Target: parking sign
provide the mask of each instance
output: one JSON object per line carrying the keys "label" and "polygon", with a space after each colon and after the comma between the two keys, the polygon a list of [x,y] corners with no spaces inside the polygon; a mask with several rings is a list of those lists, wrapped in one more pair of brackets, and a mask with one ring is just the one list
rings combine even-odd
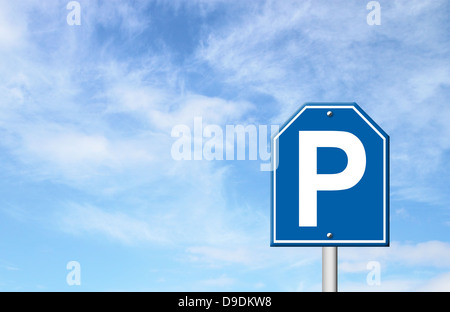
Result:
{"label": "parking sign", "polygon": [[389,246],[389,136],[355,103],[307,103],[284,125],[273,139],[272,146],[274,169],[272,175],[272,195],[271,246]]}

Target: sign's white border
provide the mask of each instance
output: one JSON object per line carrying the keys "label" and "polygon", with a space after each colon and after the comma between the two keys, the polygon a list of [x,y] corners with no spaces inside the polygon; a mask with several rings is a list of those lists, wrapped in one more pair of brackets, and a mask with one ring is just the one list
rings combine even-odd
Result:
{"label": "sign's white border", "polygon": [[387,181],[387,152],[386,139],[370,121],[354,106],[336,105],[337,106],[317,105],[312,106],[310,105],[305,105],[301,111],[275,136],[273,140],[274,152],[273,163],[277,164],[278,149],[277,141],[280,136],[306,109],[353,109],[383,140],[383,240],[278,240],[276,237],[276,172],[276,165],[273,171],[273,225],[273,244],[322,244],[326,245],[343,244],[385,244],[387,240],[387,230],[386,226],[387,210],[387,202],[386,198],[387,194],[387,189],[386,185]]}

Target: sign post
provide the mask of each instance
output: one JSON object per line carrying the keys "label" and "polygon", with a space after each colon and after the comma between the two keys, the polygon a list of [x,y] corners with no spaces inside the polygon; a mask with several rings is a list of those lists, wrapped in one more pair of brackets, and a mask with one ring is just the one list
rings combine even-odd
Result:
{"label": "sign post", "polygon": [[273,139],[272,154],[273,167],[272,182],[271,246],[321,246],[323,251],[323,291],[337,291],[337,246],[389,246],[389,136],[355,103],[307,103],[295,114],[290,118]]}
{"label": "sign post", "polygon": [[337,247],[333,246],[323,246],[322,249],[322,292],[337,292],[337,274],[338,270],[337,257]]}

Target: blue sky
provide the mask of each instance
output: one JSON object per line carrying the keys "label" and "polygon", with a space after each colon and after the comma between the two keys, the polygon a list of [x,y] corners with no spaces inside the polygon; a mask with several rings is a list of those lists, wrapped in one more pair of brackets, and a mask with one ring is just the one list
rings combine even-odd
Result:
{"label": "blue sky", "polygon": [[[219,0],[129,1],[80,1],[81,25],[67,25],[67,1],[0,1],[0,167],[0,291],[321,291],[321,248],[269,248],[270,173],[260,171],[260,160],[210,161],[175,161],[170,150],[176,140],[170,133],[177,124],[192,127],[195,117],[201,117],[205,125],[281,125],[305,102],[357,102],[391,137],[391,246],[387,248],[339,248],[339,290],[344,291],[450,291],[450,163],[450,68],[449,5],[447,1],[381,1],[381,25],[367,25],[366,1],[223,1]],[[81,285],[69,286],[66,281],[68,261],[80,262]],[[381,285],[371,286],[366,283],[368,262],[380,263]]]}

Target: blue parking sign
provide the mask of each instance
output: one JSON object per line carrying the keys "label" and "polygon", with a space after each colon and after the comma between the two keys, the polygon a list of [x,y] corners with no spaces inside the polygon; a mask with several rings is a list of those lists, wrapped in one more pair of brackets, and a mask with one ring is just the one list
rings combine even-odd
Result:
{"label": "blue parking sign", "polygon": [[271,231],[271,246],[389,246],[389,136],[355,103],[307,103],[284,125],[273,139],[272,154],[273,152]]}

